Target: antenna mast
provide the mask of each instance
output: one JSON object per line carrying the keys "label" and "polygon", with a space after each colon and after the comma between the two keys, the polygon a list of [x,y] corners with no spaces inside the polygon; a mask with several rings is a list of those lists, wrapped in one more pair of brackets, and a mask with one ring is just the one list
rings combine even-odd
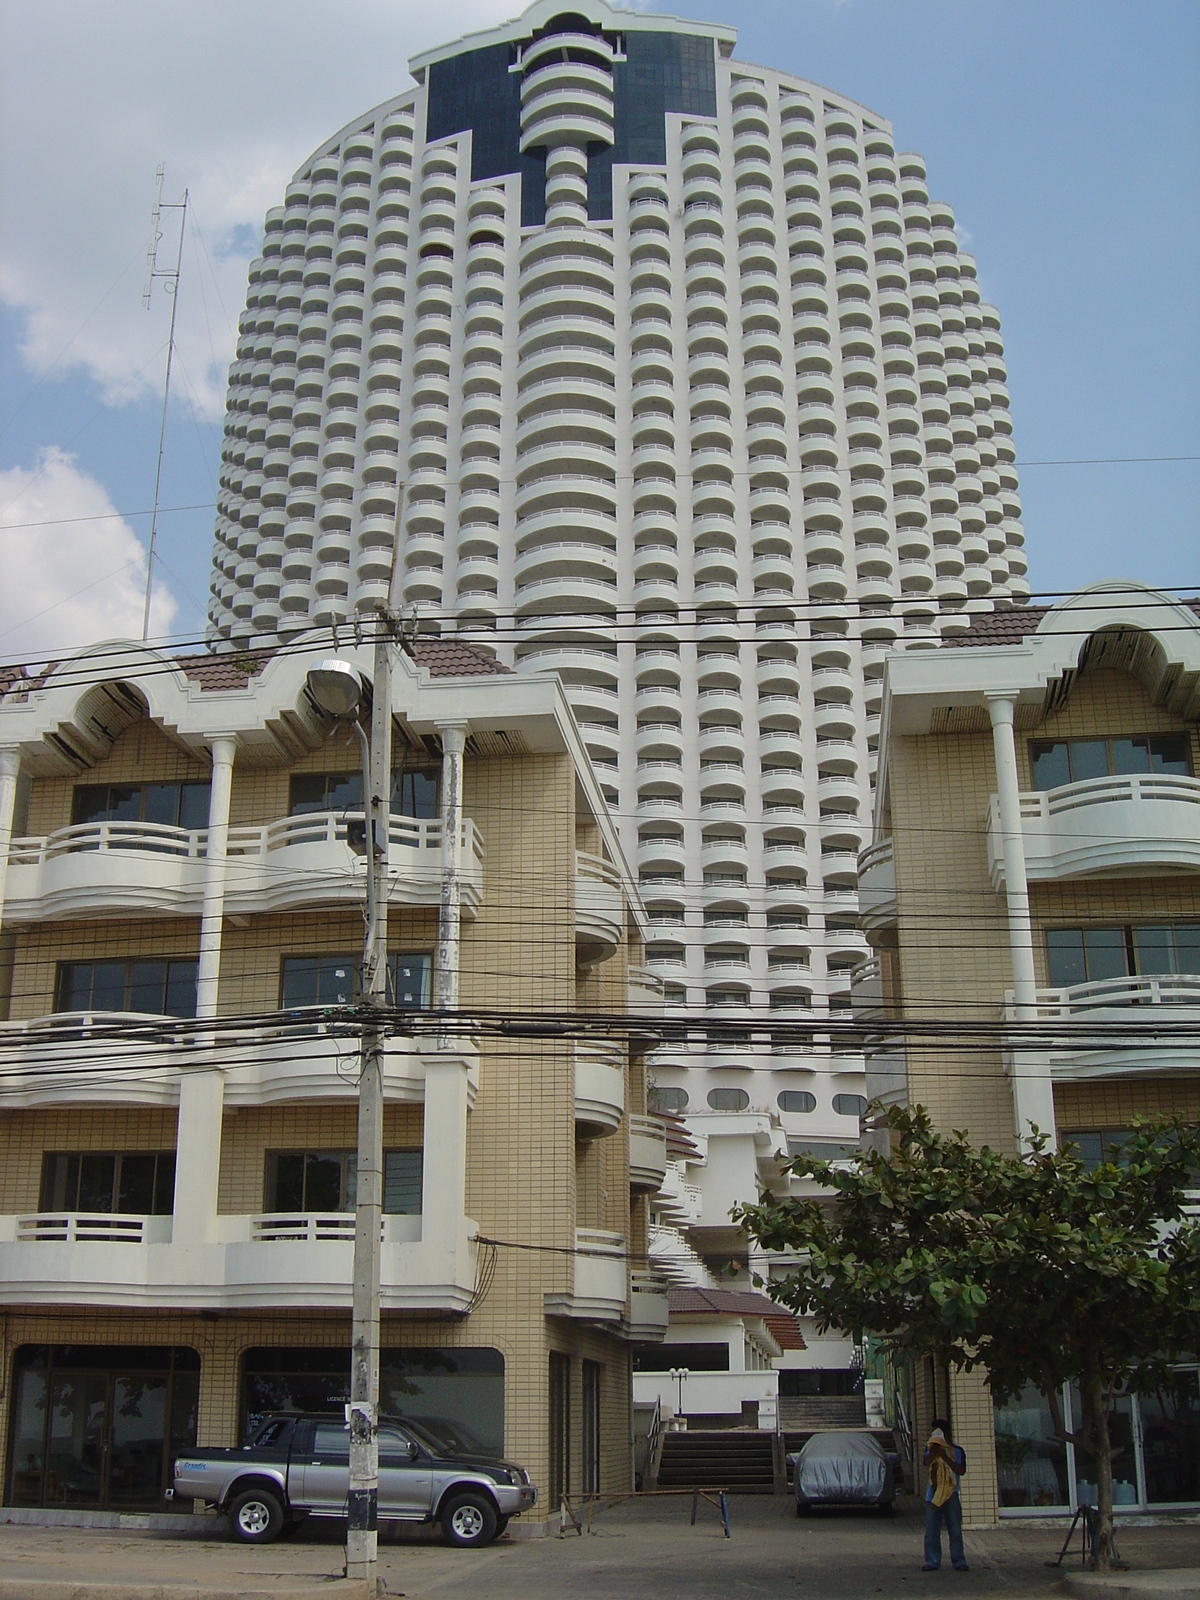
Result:
{"label": "antenna mast", "polygon": [[[188,195],[186,187],[182,202],[163,202],[162,195],[165,167],[161,163],[157,169],[158,199],[151,213],[154,235],[147,256],[150,268],[149,278],[143,294],[143,304],[149,310],[155,278],[169,280],[168,292],[172,303],[152,517],[149,543],[142,640],[147,641],[152,593],[157,524],[170,382]],[[160,268],[157,259],[158,246],[162,239],[160,228],[161,212],[165,209],[179,209],[181,213],[177,260],[174,268]]]}

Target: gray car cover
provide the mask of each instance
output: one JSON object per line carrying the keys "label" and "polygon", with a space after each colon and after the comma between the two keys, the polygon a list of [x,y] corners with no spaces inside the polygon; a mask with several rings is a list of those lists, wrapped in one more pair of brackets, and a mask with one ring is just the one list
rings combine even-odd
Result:
{"label": "gray car cover", "polygon": [[875,1503],[892,1497],[892,1468],[881,1445],[870,1435],[857,1432],[827,1432],[813,1436],[800,1451],[795,1468],[795,1485],[798,1498],[815,1502]]}

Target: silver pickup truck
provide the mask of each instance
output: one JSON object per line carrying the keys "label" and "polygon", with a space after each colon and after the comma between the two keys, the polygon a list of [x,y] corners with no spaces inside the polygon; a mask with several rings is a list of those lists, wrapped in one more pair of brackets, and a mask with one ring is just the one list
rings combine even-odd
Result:
{"label": "silver pickup truck", "polygon": [[[345,1517],[349,1484],[349,1427],[334,1417],[287,1415],[267,1417],[242,1449],[195,1449],[174,1461],[172,1497],[202,1500],[228,1513],[233,1536],[246,1543],[266,1543],[278,1537],[284,1525],[309,1515],[332,1518]],[[464,1449],[451,1437],[441,1435],[435,1424],[381,1418],[379,1429],[378,1520],[383,1521],[440,1522],[447,1541],[460,1546],[482,1546],[502,1532],[509,1520],[535,1505],[537,1492],[522,1467]]]}

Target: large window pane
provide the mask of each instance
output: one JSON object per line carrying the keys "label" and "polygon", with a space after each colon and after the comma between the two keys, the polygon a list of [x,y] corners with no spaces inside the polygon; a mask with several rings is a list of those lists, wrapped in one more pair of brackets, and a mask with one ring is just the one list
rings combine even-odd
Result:
{"label": "large window pane", "polygon": [[290,795],[289,812],[294,815],[318,812],[325,809],[326,779],[325,774],[302,774],[291,776],[289,786]]}
{"label": "large window pane", "polygon": [[1173,930],[1170,925],[1140,926],[1134,929],[1134,939],[1138,974],[1148,976],[1174,973],[1175,968],[1175,944]]}
{"label": "large window pane", "polygon": [[179,801],[179,784],[154,784],[146,786],[144,793],[144,820],[149,823],[167,826],[176,826],[178,821]]}
{"label": "large window pane", "polygon": [[196,1012],[196,988],[198,964],[195,960],[179,960],[168,963],[164,1007],[166,1015],[179,1018],[194,1017]]}
{"label": "large window pane", "polygon": [[1071,740],[1070,745],[1070,756],[1072,781],[1076,783],[1092,779],[1109,776],[1107,742],[1103,740]]}
{"label": "large window pane", "polygon": [[304,1152],[272,1152],[267,1159],[266,1208],[267,1212],[302,1212],[304,1203]]}
{"label": "large window pane", "polygon": [[1194,1370],[1176,1373],[1164,1388],[1139,1398],[1141,1416],[1147,1501],[1152,1504],[1200,1501],[1200,1375]]}
{"label": "large window pane", "polygon": [[77,1210],[80,1157],[76,1154],[46,1153],[43,1157],[42,1178],[39,1209],[44,1212]]}
{"label": "large window pane", "polygon": [[285,957],[282,964],[281,1003],[283,1010],[314,1005],[319,1001],[319,962],[316,956]]}
{"label": "large window pane", "polygon": [[113,962],[96,962],[92,968],[92,992],[88,1009],[98,1012],[120,1012],[125,1010],[126,996],[127,963],[123,961]]}
{"label": "large window pane", "polygon": [[102,821],[106,819],[108,811],[108,786],[81,785],[75,788],[72,798],[72,825],[83,825]]}
{"label": "large window pane", "polygon": [[114,1381],[108,1472],[108,1501],[114,1504],[147,1502],[157,1498],[163,1486],[163,1458],[168,1378],[161,1374],[123,1374]]}
{"label": "large window pane", "polygon": [[48,1379],[46,1372],[26,1370],[17,1375],[11,1451],[11,1503],[18,1506],[37,1505],[41,1503]]}
{"label": "large window pane", "polygon": [[338,1212],[342,1205],[342,1185],[343,1161],[340,1153],[318,1152],[308,1152],[305,1158],[305,1197],[304,1208],[306,1212]]}
{"label": "large window pane", "polygon": [[1098,1131],[1072,1131],[1061,1134],[1064,1143],[1070,1143],[1076,1146],[1079,1156],[1086,1170],[1093,1171],[1105,1160],[1102,1134]]}
{"label": "large window pane", "polygon": [[175,1169],[175,1152],[163,1152],[157,1156],[153,1210],[157,1215],[170,1215],[173,1210]]}
{"label": "large window pane", "polygon": [[324,1005],[348,1005],[353,1003],[357,997],[359,988],[359,975],[357,959],[345,956],[327,956],[320,959],[319,983],[319,1002]]}
{"label": "large window pane", "polygon": [[389,1214],[420,1215],[422,1210],[423,1153],[421,1149],[388,1150],[385,1154],[383,1211]]}
{"label": "large window pane", "polygon": [[438,789],[438,776],[435,770],[427,771],[409,771],[393,774],[391,812],[419,819],[435,819],[438,815],[437,793]]}
{"label": "large window pane", "polygon": [[208,828],[211,793],[211,785],[206,782],[184,782],[179,787],[179,805],[178,826],[189,831]]}
{"label": "large window pane", "polygon": [[1044,791],[1068,784],[1071,780],[1067,745],[1065,741],[1051,744],[1035,744],[1032,748],[1033,779],[1035,790]]}
{"label": "large window pane", "polygon": [[152,1214],[154,1207],[156,1159],[154,1154],[137,1153],[123,1155],[120,1160],[117,1209],[120,1213],[139,1215]]}
{"label": "large window pane", "polygon": [[1119,928],[1089,928],[1084,931],[1084,938],[1087,961],[1088,979],[1092,983],[1126,977],[1129,971],[1125,929]]}
{"label": "large window pane", "polygon": [[1177,970],[1182,974],[1200,975],[1200,923],[1175,925],[1175,943]]}
{"label": "large window pane", "polygon": [[1188,744],[1186,735],[1171,735],[1167,736],[1155,736],[1150,739],[1151,765],[1153,771],[1170,775],[1185,776],[1190,775],[1190,765],[1188,757]]}
{"label": "large window pane", "polygon": [[135,961],[130,964],[129,1008],[132,1012],[156,1015],[162,1015],[166,975],[166,963],[162,961]]}
{"label": "large window pane", "polygon": [[1112,758],[1112,770],[1115,775],[1127,775],[1147,773],[1151,770],[1149,743],[1145,737],[1137,738],[1115,739],[1111,740]]}
{"label": "large window pane", "polygon": [[353,772],[345,774],[332,774],[328,776],[325,809],[334,812],[363,810],[361,773]]}
{"label": "large window pane", "polygon": [[65,962],[60,964],[56,989],[55,1010],[61,1012],[84,1012],[90,1008],[92,983],[92,963]]}
{"label": "large window pane", "polygon": [[84,1153],[80,1159],[80,1174],[78,1208],[83,1213],[107,1213],[112,1211],[113,1205],[116,1163],[116,1156],[112,1154]]}
{"label": "large window pane", "polygon": [[[1132,1404],[1129,1396],[1118,1396],[1108,1417],[1108,1428],[1113,1451],[1112,1473],[1113,1479],[1113,1502],[1115,1507],[1136,1505],[1138,1501],[1136,1468],[1133,1439]],[[1075,1446],[1078,1502],[1093,1506],[1097,1505],[1096,1470],[1093,1453],[1080,1444]],[[1071,1385],[1072,1416],[1078,1426],[1083,1415],[1078,1387]]]}
{"label": "large window pane", "polygon": [[432,957],[427,954],[395,955],[389,959],[391,996],[392,1003],[399,1009],[428,1009],[431,1002]]}
{"label": "large window pane", "polygon": [[1033,1385],[1027,1385],[1020,1395],[995,1408],[995,1434],[999,1500],[1001,1507],[1051,1507],[1068,1505],[1068,1485],[1066,1447],[1055,1435],[1049,1407],[1044,1395]]}
{"label": "large window pane", "polygon": [[1082,929],[1051,929],[1046,932],[1050,983],[1053,988],[1064,988],[1085,983],[1087,979],[1087,972]]}

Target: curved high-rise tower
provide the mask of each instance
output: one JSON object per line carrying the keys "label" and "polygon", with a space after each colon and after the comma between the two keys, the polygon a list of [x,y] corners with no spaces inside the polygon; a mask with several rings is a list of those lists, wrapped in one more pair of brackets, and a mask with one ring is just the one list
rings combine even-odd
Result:
{"label": "curved high-rise tower", "polygon": [[677,1003],[747,1024],[743,1039],[664,1054],[655,1071],[668,1101],[699,1112],[767,1108],[795,1135],[853,1136],[862,1062],[771,1046],[772,1021],[820,1018],[849,1004],[849,972],[867,953],[857,928],[856,859],[868,825],[884,652],[895,644],[925,648],[966,627],[972,612],[1028,596],[999,316],[979,295],[974,260],[957,247],[952,208],[929,198],[922,158],[895,151],[888,122],[844,97],[782,71],[733,61],[734,31],[576,0],[570,9],[540,0],[515,21],[416,58],[413,86],[351,122],[304,163],[266,224],[231,371],[209,617],[212,641],[269,641],[364,610],[387,594],[396,541],[397,592],[431,627],[489,637],[504,662],[561,673],[639,877],[657,937],[647,953]]}

